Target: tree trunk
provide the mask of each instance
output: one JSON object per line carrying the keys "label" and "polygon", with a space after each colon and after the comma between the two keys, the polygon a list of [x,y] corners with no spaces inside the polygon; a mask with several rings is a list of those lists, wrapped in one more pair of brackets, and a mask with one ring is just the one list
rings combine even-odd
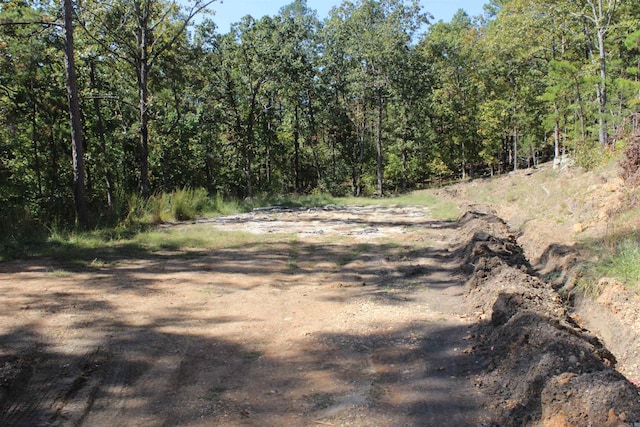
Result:
{"label": "tree trunk", "polygon": [[607,94],[607,86],[606,82],[607,74],[606,61],[605,38],[606,29],[602,28],[598,28],[597,34],[598,36],[598,46],[600,58],[600,83],[596,85],[597,96],[599,103],[599,141],[601,145],[608,145],[608,135],[606,114]]}
{"label": "tree trunk", "polygon": [[148,0],[142,9],[139,1],[135,1],[134,4],[138,21],[138,39],[140,54],[138,61],[137,68],[139,92],[139,110],[140,132],[139,141],[140,193],[145,198],[149,197],[150,193],[149,169],[148,158],[149,154],[148,141],[149,130],[148,127],[148,95],[149,55],[150,29],[148,28],[149,10]]}
{"label": "tree trunk", "polygon": [[[105,175],[105,183],[107,190],[107,204],[109,212],[113,211],[114,201],[114,189],[113,180],[109,166],[104,124],[99,98],[94,95],[93,103],[96,116],[96,129],[98,137],[100,141],[100,146],[103,164],[103,168]],[[95,67],[92,60],[90,63],[90,83],[93,90],[98,90],[95,74]]]}
{"label": "tree trunk", "polygon": [[559,111],[556,103],[554,102],[555,119],[554,126],[554,155],[553,168],[555,169],[559,167],[561,161],[560,156],[560,130],[559,115]]}
{"label": "tree trunk", "polygon": [[[38,135],[37,128],[37,102],[34,97],[33,103],[32,114],[32,138],[34,161],[34,165],[37,181],[38,193],[38,197],[41,198],[43,193],[42,188],[42,174],[39,157]],[[32,84],[32,93],[34,93],[33,82]]]}
{"label": "tree trunk", "polygon": [[382,88],[378,85],[377,92],[377,105],[378,109],[377,126],[377,135],[376,139],[377,153],[377,178],[378,196],[381,197],[383,196],[383,161],[382,138],[383,105],[384,104],[382,96]]}
{"label": "tree trunk", "polygon": [[513,131],[513,170],[516,171],[518,170],[518,144],[517,127],[515,127]]}
{"label": "tree trunk", "polygon": [[407,163],[408,163],[407,155],[406,142],[406,138],[403,142],[403,144],[401,153],[402,159],[402,174],[401,187],[402,193],[407,193],[407,171],[408,167]]}
{"label": "tree trunk", "polygon": [[461,164],[462,170],[461,178],[464,180],[467,178],[467,173],[466,169],[467,167],[465,153],[466,150],[464,138],[463,137],[461,144],[462,160]]}
{"label": "tree trunk", "polygon": [[260,85],[258,85],[253,92],[249,110],[247,120],[246,151],[245,156],[246,166],[245,164],[246,184],[246,191],[249,198],[253,197],[253,176],[252,178],[253,171],[252,166],[255,135],[254,134],[254,129],[256,117],[256,112],[255,114],[257,99],[257,95],[259,91]]}
{"label": "tree trunk", "polygon": [[359,197],[362,193],[362,176],[364,168],[364,151],[366,128],[367,124],[366,117],[366,109],[363,104],[363,108],[362,115],[363,115],[362,122],[362,126],[359,141],[358,167],[357,172],[357,186],[355,190],[355,195]]}
{"label": "tree trunk", "polygon": [[578,110],[581,128],[581,142],[585,142],[586,138],[585,117],[580,87],[579,81],[576,78],[576,86],[578,106],[579,108]]}
{"label": "tree trunk", "polygon": [[295,192],[300,192],[300,133],[299,114],[299,110],[297,102],[294,109],[294,166]]}
{"label": "tree trunk", "polygon": [[80,115],[80,106],[77,85],[77,80],[75,68],[73,26],[73,5],[71,0],[63,0],[65,37],[64,49],[65,51],[66,87],[69,105],[69,111],[71,131],[72,156],[73,172],[73,189],[77,222],[79,226],[84,229],[88,228],[89,224],[89,214],[87,206],[84,176],[85,172],[84,159],[83,136]]}
{"label": "tree trunk", "polygon": [[318,183],[322,181],[322,174],[323,174],[317,150],[317,144],[318,140],[317,131],[314,113],[313,102],[312,98],[309,91],[307,91],[307,95],[309,104],[308,111],[309,115],[311,136],[310,137],[309,144],[312,149],[318,182]]}

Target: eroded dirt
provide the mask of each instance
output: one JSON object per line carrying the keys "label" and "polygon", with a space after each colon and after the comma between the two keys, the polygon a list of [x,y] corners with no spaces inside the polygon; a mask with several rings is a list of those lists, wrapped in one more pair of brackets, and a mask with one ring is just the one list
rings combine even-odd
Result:
{"label": "eroded dirt", "polygon": [[234,229],[275,236],[260,243],[214,251],[153,252],[140,257],[102,260],[80,268],[45,260],[11,262],[0,265],[0,425],[281,426],[377,426],[604,425],[633,425],[640,422],[638,389],[614,369],[615,360],[598,339],[572,321],[551,286],[532,276],[532,270],[503,221],[483,213],[469,213],[456,222],[433,221],[427,208],[334,207],[312,209],[271,209],[179,227]]}

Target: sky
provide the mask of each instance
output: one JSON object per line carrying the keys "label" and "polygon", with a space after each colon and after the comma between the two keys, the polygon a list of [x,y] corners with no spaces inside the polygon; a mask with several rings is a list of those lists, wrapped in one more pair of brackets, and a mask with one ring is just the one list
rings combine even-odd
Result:
{"label": "sky", "polygon": [[[229,31],[231,24],[238,22],[244,15],[250,15],[257,19],[265,15],[273,16],[277,14],[282,6],[289,4],[294,0],[218,0],[209,7],[216,13],[211,19],[216,23],[219,32],[224,33]],[[483,6],[489,0],[420,0],[424,12],[428,12],[434,16],[436,22],[440,20],[449,21],[458,9],[463,9],[471,16],[483,14]],[[321,20],[327,17],[331,8],[340,4],[343,0],[307,0],[307,6],[311,9],[316,10]]]}

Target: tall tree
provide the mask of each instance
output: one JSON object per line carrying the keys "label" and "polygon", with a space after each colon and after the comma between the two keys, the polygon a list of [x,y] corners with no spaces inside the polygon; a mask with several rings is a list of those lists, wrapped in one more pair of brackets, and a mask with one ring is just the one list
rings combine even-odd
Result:
{"label": "tall tree", "polygon": [[[293,128],[294,162],[293,169],[295,191],[300,191],[302,187],[302,150],[301,141],[305,140],[312,153],[316,183],[322,179],[322,173],[316,143],[317,138],[316,105],[315,101],[317,92],[316,83],[318,55],[316,35],[320,27],[320,23],[315,13],[308,8],[306,0],[297,0],[281,9],[279,16],[281,21],[277,23],[280,48],[278,66],[281,72],[277,75],[279,88],[287,104],[287,110],[293,110]],[[305,121],[307,126],[302,126]]]}
{"label": "tall tree", "polygon": [[177,42],[183,36],[188,25],[198,15],[216,0],[196,0],[183,11],[177,3],[164,0],[120,0],[116,4],[108,5],[98,2],[91,3],[84,12],[83,24],[86,31],[95,41],[99,42],[103,49],[132,66],[135,71],[138,93],[139,139],[139,178],[140,193],[146,198],[150,193],[149,166],[149,103],[149,74],[154,66]]}
{"label": "tall tree", "polygon": [[383,122],[387,98],[390,91],[390,76],[397,71],[397,67],[402,67],[402,55],[410,45],[414,34],[427,20],[427,16],[421,12],[419,1],[414,1],[408,4],[401,0],[361,0],[355,3],[344,1],[340,8],[332,10],[328,29],[340,32],[332,39],[344,44],[344,53],[350,60],[352,83],[358,86],[362,96],[361,101],[365,119],[370,106],[373,110],[370,120],[374,123],[375,134],[377,194],[382,196],[384,192],[383,180],[384,174],[384,150],[383,143],[384,135]]}
{"label": "tall tree", "polygon": [[585,0],[586,4],[581,14],[586,19],[591,22],[595,30],[597,43],[600,81],[596,85],[596,93],[599,105],[599,141],[602,145],[606,145],[609,141],[606,114],[607,116],[607,57],[606,36],[610,29],[615,17],[617,8],[620,2],[619,0]]}
{"label": "tall tree", "polygon": [[65,37],[65,56],[66,86],[68,99],[71,133],[72,156],[73,172],[73,188],[77,220],[79,225],[83,228],[89,227],[89,214],[86,200],[85,181],[84,144],[77,81],[75,63],[74,38],[73,17],[74,11],[73,5],[71,0],[63,0],[64,31]]}

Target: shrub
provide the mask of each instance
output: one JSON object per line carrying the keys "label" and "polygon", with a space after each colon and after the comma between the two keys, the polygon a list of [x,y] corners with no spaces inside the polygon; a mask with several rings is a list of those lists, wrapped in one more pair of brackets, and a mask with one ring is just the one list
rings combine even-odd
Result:
{"label": "shrub", "polygon": [[630,138],[621,160],[619,164],[621,168],[621,176],[627,184],[634,187],[640,185],[640,132],[638,132]]}
{"label": "shrub", "polygon": [[182,221],[194,219],[205,209],[208,203],[208,196],[206,190],[202,189],[198,189],[183,188],[183,189],[174,191],[170,197],[171,212],[173,217],[177,220]]}

